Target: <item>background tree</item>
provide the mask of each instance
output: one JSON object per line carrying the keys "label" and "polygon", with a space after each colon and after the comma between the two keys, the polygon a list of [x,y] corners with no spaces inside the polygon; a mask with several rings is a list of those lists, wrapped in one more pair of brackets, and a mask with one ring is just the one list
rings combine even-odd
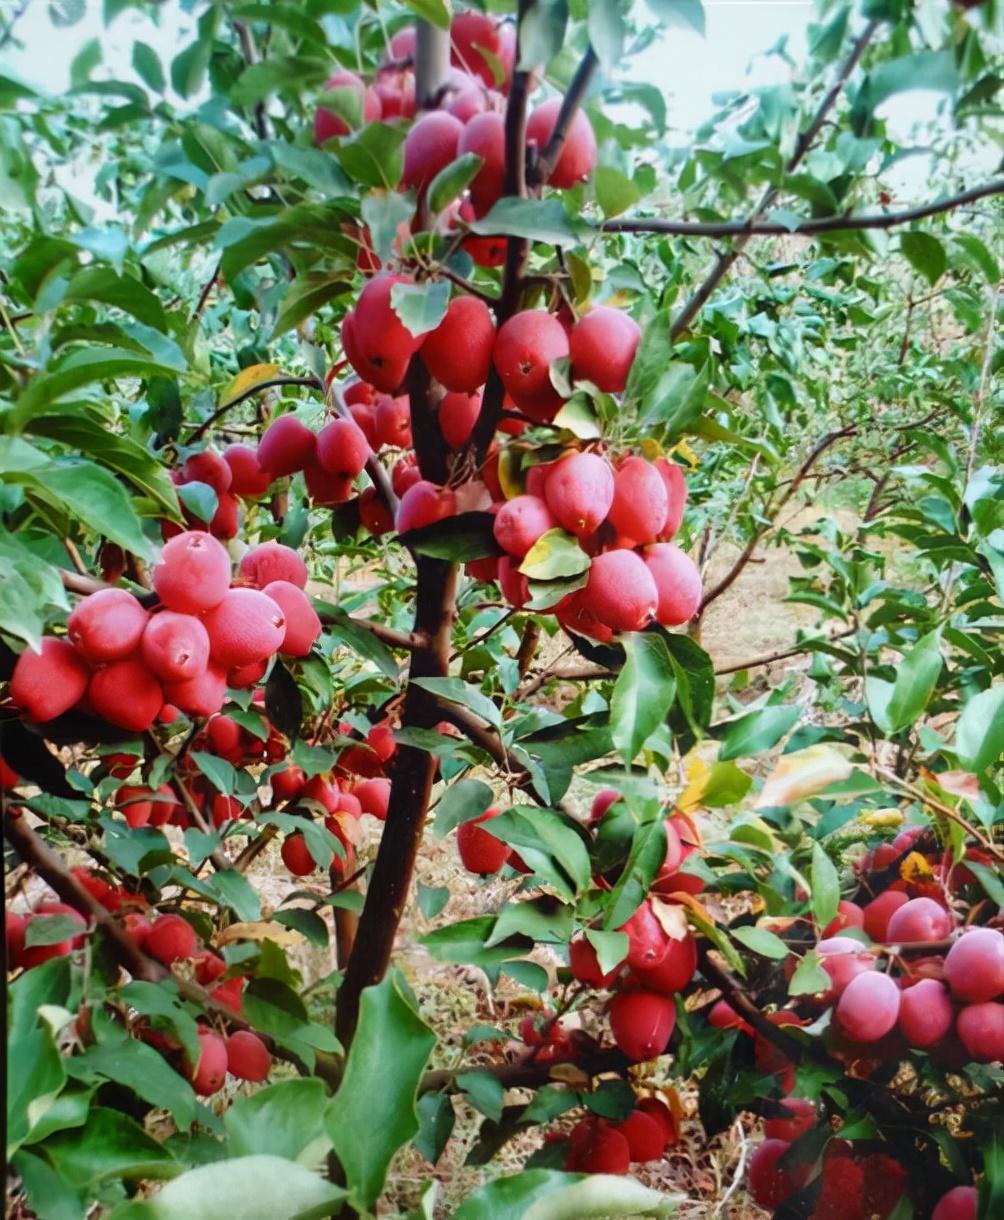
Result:
{"label": "background tree", "polygon": [[[762,1116],[765,1139],[737,1156],[730,1187],[778,1217],[994,1217],[1004,1201],[999,1080],[1004,1040],[1001,611],[1003,575],[998,251],[1003,180],[982,170],[999,121],[999,5],[823,4],[791,83],[731,95],[687,148],[670,144],[663,92],[633,78],[632,55],[704,17],[699,3],[519,4],[453,13],[437,2],[377,7],[311,2],[198,6],[196,35],[165,67],[153,46],[135,43],[131,82],[104,78],[98,39],[81,47],[65,98],[0,76],[4,267],[0,296],[4,830],[14,1215],[162,1220],[191,1215],[613,1215],[668,1214],[694,1187],[665,1171],[680,1138],[714,1141]],[[757,564],[774,554],[794,559],[787,603],[810,608],[795,639],[763,655],[716,657],[706,624]],[[399,965],[402,923],[457,980],[474,966],[497,994],[458,1032]],[[451,884],[415,883],[416,862],[450,835],[466,873],[486,878],[476,909],[450,908]],[[942,98],[937,117],[906,144],[889,132],[886,105],[921,80]],[[889,170],[923,150],[933,170],[912,201],[892,197]],[[97,210],[76,197],[71,169],[96,165]]]}

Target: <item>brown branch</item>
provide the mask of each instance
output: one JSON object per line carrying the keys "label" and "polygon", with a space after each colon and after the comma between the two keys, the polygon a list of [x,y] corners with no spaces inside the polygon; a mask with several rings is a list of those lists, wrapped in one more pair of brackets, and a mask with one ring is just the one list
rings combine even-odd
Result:
{"label": "brown branch", "polygon": [[[66,570],[60,569],[60,576],[63,586],[71,592],[86,596],[103,590],[122,587],[117,585],[107,583],[97,578]],[[148,608],[160,601],[156,594],[148,591],[140,594],[134,594],[139,602]]]}
{"label": "brown branch", "polygon": [[965,204],[982,198],[1004,194],[1004,179],[997,179],[952,196],[898,212],[881,213],[845,214],[820,218],[808,218],[793,225],[769,221],[752,223],[747,221],[699,222],[658,218],[614,219],[601,223],[600,232],[647,233],[700,237],[736,237],[740,239],[729,253],[737,256],[750,237],[758,236],[808,236],[853,230],[885,230],[953,210]]}
{"label": "brown branch", "polygon": [[763,666],[781,660],[806,653],[814,649],[818,644],[831,643],[853,634],[857,629],[856,625],[848,628],[831,636],[813,640],[739,663],[731,664],[714,670],[716,675],[721,676]]}
{"label": "brown branch", "polygon": [[[505,171],[503,195],[525,198],[527,192],[526,143],[527,111],[533,73],[517,68],[514,72],[505,114]],[[500,422],[504,399],[504,387],[493,364],[484,390],[481,409],[472,431],[468,447],[477,465],[482,463]],[[517,311],[522,291],[522,278],[529,251],[529,241],[516,237],[508,237],[501,296],[495,307],[496,323],[499,328]],[[532,6],[532,0],[518,0],[517,31],[521,28],[525,16]],[[518,32],[514,63],[519,64],[521,52],[520,38]]]}
{"label": "brown branch", "polygon": [[998,861],[1004,864],[1004,849],[999,847],[979,829],[960,815],[958,811],[904,781],[892,771],[884,767],[876,766],[875,770],[884,780],[921,803],[953,822],[979,843],[981,847]]}
{"label": "brown branch", "polygon": [[581,107],[598,65],[598,59],[591,43],[580,62],[565,94],[553,129],[546,146],[538,155],[530,179],[530,187],[538,187],[546,182],[562,154],[575,116]]}
{"label": "brown branch", "polygon": [[837,441],[857,432],[857,425],[849,425],[841,429],[829,433],[814,447],[777,503],[768,510],[771,518],[767,526],[757,530],[748,542],[728,573],[703,598],[697,617],[703,615],[706,607],[723,594],[737,579],[750,561],[760,541],[772,526],[773,520],[798,489],[819,457]]}
{"label": "brown branch", "polygon": [[298,386],[311,388],[323,393],[324,389],[323,383],[316,377],[295,377],[281,376],[258,384],[217,408],[210,416],[192,431],[185,442],[186,446],[194,444],[230,410],[264,390],[284,386]]}
{"label": "brown branch", "polygon": [[454,284],[470,295],[474,296],[493,307],[497,305],[500,298],[494,294],[484,290],[481,286],[455,272],[445,264],[439,263],[436,269],[436,273]]}
{"label": "brown branch", "polygon": [[469,1065],[454,1069],[439,1069],[426,1072],[420,1080],[419,1094],[445,1090],[451,1092],[456,1091],[456,1077],[463,1072],[473,1070],[490,1074],[506,1088],[535,1088],[550,1082],[560,1082],[561,1076],[554,1070],[560,1066],[579,1068],[590,1077],[609,1072],[624,1072],[635,1064],[617,1049],[599,1049],[594,1052],[548,1061],[533,1059],[520,1062],[491,1065]]}
{"label": "brown branch", "polygon": [[554,668],[548,667],[532,678],[519,688],[516,697],[517,701],[524,700],[536,692],[549,681],[566,681],[570,682],[608,679],[616,676],[615,672],[600,666],[585,666],[581,667]]}
{"label": "brown branch", "polygon": [[428,642],[427,635],[416,631],[408,632],[400,631],[375,621],[348,615],[326,613],[322,608],[318,612],[322,623],[336,624],[346,619],[356,626],[365,630],[384,643],[393,648],[410,651],[426,646]]}
{"label": "brown branch", "polygon": [[516,657],[518,675],[520,680],[524,679],[532,664],[538,648],[541,632],[540,623],[534,618],[529,618],[525,625]]}
{"label": "brown branch", "polygon": [[218,261],[210,277],[205,283],[201,291],[192,315],[193,322],[201,316],[213,287],[217,282],[221,273],[222,267],[222,261]]}
{"label": "brown branch", "polygon": [[[787,173],[793,172],[808,151],[824,124],[845,85],[879,26],[879,22],[872,20],[866,27],[852,47],[833,84],[823,99],[807,129],[799,138],[794,151],[785,168]],[[711,270],[700,285],[683,306],[671,325],[671,338],[675,339],[687,330],[716,288],[737,260],[747,238],[736,243],[730,250],[721,252]],[[766,190],[747,222],[751,224],[771,206],[777,197],[779,188],[772,186]]]}

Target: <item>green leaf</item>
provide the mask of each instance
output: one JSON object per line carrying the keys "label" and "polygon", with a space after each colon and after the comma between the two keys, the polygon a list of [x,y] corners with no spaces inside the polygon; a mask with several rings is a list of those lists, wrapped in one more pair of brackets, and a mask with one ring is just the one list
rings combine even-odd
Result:
{"label": "green leaf", "polygon": [[[524,935],[539,943],[566,944],[571,937],[573,926],[573,911],[570,906],[556,902],[551,896],[523,901],[509,901],[502,907],[491,935],[485,943],[489,946],[503,942],[513,935]],[[490,822],[486,828],[490,830]]]}
{"label": "green leaf", "polygon": [[701,0],[646,0],[646,4],[659,20],[665,24],[694,30],[703,37],[705,33],[705,16]]}
{"label": "green leaf", "polygon": [[129,1089],[151,1105],[168,1110],[181,1130],[189,1128],[196,1117],[196,1097],[189,1082],[172,1069],[160,1053],[137,1039],[124,1037],[114,1041],[92,1046],[68,1061],[71,1075],[87,1083],[96,1083],[103,1079],[113,1081]]}
{"label": "green leaf", "polygon": [[166,88],[166,80],[160,58],[154,49],[144,42],[137,41],[133,43],[132,58],[132,65],[137,74],[150,89],[158,93],[163,93]]}
{"label": "green leaf", "polygon": [[711,808],[720,808],[739,803],[751,788],[754,778],[733,762],[716,761],[711,767],[700,800],[702,805]]}
{"label": "green leaf", "polygon": [[497,201],[485,217],[470,223],[469,228],[473,233],[485,236],[514,236],[551,245],[567,247],[578,245],[579,239],[577,227],[557,199],[539,200],[504,197]]}
{"label": "green leaf", "polygon": [[354,1207],[369,1211],[383,1189],[389,1165],[395,1153],[420,1130],[416,1104],[419,1082],[437,1038],[417,1013],[399,974],[393,970],[378,984],[362,991],[358,1026],[347,1057],[344,1078],[327,1114],[326,1127],[345,1175]]}
{"label": "green leaf", "polygon": [[163,463],[129,437],[117,434],[85,415],[60,413],[32,417],[25,430],[30,434],[59,441],[81,454],[86,454],[128,480],[139,493],[155,500],[171,518],[178,518],[176,490]]}
{"label": "green leaf", "polygon": [[97,38],[92,38],[86,42],[75,56],[70,66],[70,79],[71,87],[76,87],[86,84],[89,79],[94,68],[102,62],[102,52],[100,42]]}
{"label": "green leaf", "polygon": [[603,921],[604,930],[615,930],[621,928],[641,904],[647,894],[656,875],[664,864],[666,855],[666,836],[664,819],[660,818],[638,828],[634,836],[628,860],[608,899]]}
{"label": "green leaf", "polygon": [[374,664],[384,676],[396,682],[399,676],[399,666],[391,650],[363,626],[353,620],[341,610],[330,603],[317,601],[316,607],[322,618],[326,628],[337,641],[353,651],[357,656]]}
{"label": "green leaf", "polygon": [[261,1032],[282,1037],[295,1037],[302,1034],[304,1025],[308,1022],[307,1009],[298,994],[278,979],[254,978],[248,984],[243,994],[243,1011],[250,1024]]}
{"label": "green leaf", "polygon": [[799,718],[801,710],[796,706],[784,706],[775,705],[765,707],[729,723],[718,757],[723,761],[736,758],[754,756],[772,748],[792,728]]}
{"label": "green leaf", "polygon": [[158,373],[169,374],[185,371],[173,364],[166,364],[128,350],[102,347],[96,347],[84,350],[76,350],[51,371],[35,376],[18,398],[11,422],[22,428],[32,415],[39,413],[49,404],[84,385],[118,377],[144,378]]}
{"label": "green leaf", "polygon": [[613,688],[610,711],[613,742],[626,766],[630,766],[652,733],[665,721],[676,694],[676,682],[672,663],[663,641],[658,635],[646,633],[628,633],[621,640],[627,657]]}
{"label": "green leaf", "polygon": [[261,101],[273,93],[287,92],[299,95],[305,86],[309,86],[322,82],[329,69],[323,59],[305,56],[271,55],[266,59],[246,67],[229,90],[230,99],[238,106],[251,106]]}
{"label": "green leaf", "polygon": [[448,701],[465,707],[486,721],[501,732],[502,723],[500,710],[493,701],[476,688],[459,678],[448,677],[444,678],[413,678],[413,683]]}
{"label": "green leaf", "polygon": [[294,742],[297,738],[303,717],[303,699],[296,681],[282,662],[277,659],[272,667],[265,685],[265,708],[269,719],[276,728]]}
{"label": "green leaf", "polygon": [[608,973],[624,961],[629,947],[629,939],[626,933],[618,931],[604,931],[593,929],[586,929],[585,934],[586,938],[596,951],[600,969],[604,974]]}
{"label": "green leaf", "polygon": [[422,20],[427,21],[441,29],[446,30],[450,24],[451,8],[446,0],[404,0],[404,7],[413,12]]}
{"label": "green leaf", "polygon": [[576,576],[589,570],[591,561],[572,534],[559,528],[554,528],[541,535],[527,553],[518,570],[531,580],[547,581]]}
{"label": "green leaf", "polygon": [[432,180],[427,191],[428,206],[431,213],[436,215],[462,194],[478,174],[484,163],[484,159],[476,153],[465,153],[445,167]]}
{"label": "green leaf", "polygon": [[641,196],[641,191],[632,180],[615,168],[607,166],[598,166],[594,173],[594,187],[598,204],[606,218],[616,216],[626,211],[636,203]]}
{"label": "green leaf", "polygon": [[975,234],[965,233],[953,234],[953,239],[962,252],[964,260],[980,272],[989,284],[996,284],[1001,276],[1000,266],[996,258],[982,241]]}
{"label": "green leaf", "polygon": [[369,230],[371,247],[382,262],[386,262],[392,255],[394,244],[398,237],[401,226],[411,221],[415,211],[414,203],[405,196],[395,191],[371,191],[361,200],[360,208],[362,220]]}
{"label": "green leaf", "polygon": [[138,517],[125,490],[110,472],[90,461],[61,460],[52,462],[37,479],[32,478],[32,489],[45,499],[56,502],[96,533],[118,543],[127,551],[146,560],[153,559],[152,547],[141,530]]}
{"label": "green leaf", "polygon": [[276,922],[300,932],[313,946],[323,949],[327,948],[330,940],[327,925],[323,919],[314,912],[301,907],[290,907],[273,913],[271,918]]}
{"label": "green leaf", "polygon": [[198,768],[220,794],[227,795],[233,795],[238,789],[238,771],[232,764],[217,755],[197,750],[191,752],[190,756]]}
{"label": "green leaf", "polygon": [[18,1038],[17,1053],[8,1056],[7,1099],[7,1156],[12,1155],[54,1102],[66,1080],[65,1068],[50,1031],[46,1028],[36,1028]]}
{"label": "green leaf", "polygon": [[887,728],[877,721],[885,732],[895,733],[911,726],[917,721],[933,694],[943,663],[940,650],[941,630],[937,629],[920,639],[902,658],[897,668],[897,675],[884,712]]}
{"label": "green leaf", "polygon": [[415,337],[426,334],[438,327],[446,313],[450,297],[450,283],[446,279],[418,284],[395,283],[391,290],[391,302],[394,311],[407,330]]}
{"label": "green leaf", "polygon": [[54,1134],[46,1142],[46,1152],[54,1167],[63,1179],[72,1185],[93,1186],[101,1182],[121,1178],[132,1181],[147,1179],[155,1180],[174,1177],[180,1168],[173,1156],[159,1143],[150,1137],[137,1122],[120,1112],[96,1106],[90,1112],[87,1123],[82,1127]]}
{"label": "green leaf", "polygon": [[13,1157],[11,1164],[14,1172],[20,1176],[29,1205],[38,1216],[45,1216],[47,1220],[80,1220],[86,1209],[81,1193],[64,1182],[44,1158],[23,1149]]}
{"label": "green leaf", "polygon": [[197,480],[194,480],[177,487],[177,496],[186,511],[194,516],[206,526],[211,522],[219,507],[219,497],[214,488]]}
{"label": "green leaf", "polygon": [[36,915],[31,919],[26,930],[24,943],[26,947],[47,946],[71,940],[80,934],[83,929],[79,921],[67,915]]}
{"label": "green leaf", "polygon": [[501,550],[494,538],[493,528],[494,516],[489,512],[473,511],[455,515],[436,522],[407,531],[399,536],[400,542],[417,553],[458,563],[500,554]]}
{"label": "green leaf", "polygon": [[400,180],[403,161],[402,146],[405,133],[403,129],[376,122],[365,124],[354,136],[342,140],[335,152],[340,163],[350,177],[363,188],[381,187],[387,190],[393,190]]}
{"label": "green leaf", "polygon": [[449,901],[451,894],[448,886],[431,887],[419,880],[416,895],[417,904],[423,916],[427,919],[434,919],[441,913]]}
{"label": "green leaf", "polygon": [[593,0],[588,6],[587,23],[589,38],[604,71],[611,72],[619,66],[623,56],[626,31],[624,16],[621,10],[620,0]]}
{"label": "green leaf", "polygon": [[979,693],[968,700],[956,725],[955,748],[961,767],[976,774],[981,774],[1004,755],[1004,685],[997,685]]}
{"label": "green leaf", "polygon": [[271,333],[274,338],[299,325],[304,319],[317,313],[323,305],[334,298],[346,294],[350,289],[350,285],[346,280],[321,274],[310,274],[297,277],[284,298],[282,308],[277,317]]}
{"label": "green leaf", "polygon": [[548,1169],[531,1169],[510,1177],[501,1177],[474,1191],[454,1213],[454,1220],[591,1220],[602,1218],[669,1216],[675,1213],[681,1197],[650,1189],[624,1176],[592,1174],[587,1177]]}
{"label": "green leaf", "polygon": [[788,995],[795,996],[828,992],[832,987],[832,980],[822,965],[822,958],[815,951],[809,951],[802,957],[789,982]]}
{"label": "green leaf", "polygon": [[248,1156],[265,1153],[310,1165],[316,1164],[331,1145],[324,1133],[324,1118],[330,1100],[322,1082],[317,1079],[294,1079],[280,1082],[262,1089],[251,1096],[239,1098],[225,1113],[224,1122],[229,1138],[230,1149],[236,1156]]}
{"label": "green leaf", "polygon": [[261,908],[258,896],[245,875],[234,869],[224,869],[207,876],[205,883],[217,898],[221,905],[233,911],[241,921],[254,921],[261,918]]}
{"label": "green leaf", "polygon": [[591,874],[588,852],[582,837],[565,819],[550,810],[516,806],[493,818],[488,829],[491,834],[516,848],[526,864],[536,875],[550,884],[568,901],[588,886]]}
{"label": "green leaf", "polygon": [[494,798],[491,788],[479,780],[471,779],[462,779],[446,788],[436,808],[433,833],[436,839],[440,839],[464,822],[479,816],[489,808]]}
{"label": "green leaf", "polygon": [[840,881],[838,871],[827,853],[818,842],[813,842],[810,873],[811,895],[811,907],[813,915],[819,929],[826,927],[837,914],[840,897]]}
{"label": "green leaf", "polygon": [[681,361],[671,361],[664,366],[652,390],[643,400],[639,423],[643,426],[658,424],[665,444],[675,440],[696,420],[702,409],[710,381],[711,363],[708,359],[700,367]]}
{"label": "green leaf", "polygon": [[566,0],[537,0],[525,10],[519,29],[519,39],[520,57],[518,69],[528,71],[538,66],[546,66],[563,47],[568,19],[568,6]]}
{"label": "green leaf", "polygon": [[903,255],[911,264],[929,283],[933,287],[947,270],[948,260],[944,245],[936,238],[927,233],[918,231],[911,231],[900,234],[900,248]]}
{"label": "green leaf", "polygon": [[444,1093],[427,1093],[419,1098],[417,1105],[420,1127],[412,1142],[419,1154],[432,1164],[436,1163],[444,1150],[454,1129],[455,1121],[455,1113],[449,1096]]}
{"label": "green leaf", "polygon": [[345,1190],[328,1182],[315,1171],[279,1156],[260,1154],[216,1161],[185,1172],[148,1200],[123,1204],[113,1212],[110,1220],[219,1220],[227,1215],[243,1220],[306,1220],[333,1214],[332,1210],[345,1196]]}
{"label": "green leaf", "polygon": [[767,929],[759,927],[738,927],[731,930],[733,937],[747,948],[761,956],[776,960],[783,960],[789,956],[789,949],[777,935]]}
{"label": "green leaf", "polygon": [[460,1073],[455,1078],[455,1082],[463,1091],[471,1105],[482,1114],[493,1122],[501,1121],[505,1090],[499,1079],[488,1072],[476,1070]]}

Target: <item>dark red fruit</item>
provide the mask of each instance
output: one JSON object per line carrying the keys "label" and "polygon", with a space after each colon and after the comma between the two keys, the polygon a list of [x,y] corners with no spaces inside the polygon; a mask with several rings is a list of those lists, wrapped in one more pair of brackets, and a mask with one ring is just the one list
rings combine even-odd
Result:
{"label": "dark red fruit", "polygon": [[500,810],[490,809],[478,817],[462,823],[457,831],[457,845],[462,864],[469,871],[483,876],[492,875],[500,871],[510,856],[511,850],[508,845],[481,828],[481,824],[499,815]]}
{"label": "dark red fruit", "polygon": [[673,999],[643,989],[629,989],[619,992],[611,1001],[608,1011],[611,1031],[618,1048],[633,1061],[645,1061],[663,1054],[675,1026],[676,1008]]}

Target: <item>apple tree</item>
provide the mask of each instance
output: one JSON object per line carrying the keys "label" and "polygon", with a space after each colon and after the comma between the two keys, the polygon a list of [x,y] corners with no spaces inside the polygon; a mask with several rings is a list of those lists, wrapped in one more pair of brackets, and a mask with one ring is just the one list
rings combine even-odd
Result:
{"label": "apple tree", "polygon": [[[999,240],[1000,4],[913,0],[820,3],[801,64],[778,44],[789,80],[716,98],[716,115],[681,146],[663,82],[638,79],[654,49],[705,28],[700,0],[358,5],[351,0],[251,3],[181,4],[184,41],[167,63],[148,41],[133,42],[129,80],[109,76],[100,37],[83,42],[61,97],[0,73],[0,230],[7,255],[0,277],[0,768],[5,836],[10,1214],[47,1220],[385,1215],[478,1217],[702,1214],[736,1195],[777,1220],[988,1220],[1004,1209],[1001,1061],[1004,1056],[1004,451]],[[736,661],[709,624],[721,612],[741,651],[750,565],[785,561],[800,626],[786,647]],[[937,97],[936,113],[904,135],[901,100],[920,83]],[[720,1189],[683,1180],[684,1148],[711,1148]],[[105,0],[106,26],[134,7],[158,19],[166,7]],[[459,1031],[445,1003],[479,980]],[[52,21],[71,26],[82,14],[64,2]]]}

